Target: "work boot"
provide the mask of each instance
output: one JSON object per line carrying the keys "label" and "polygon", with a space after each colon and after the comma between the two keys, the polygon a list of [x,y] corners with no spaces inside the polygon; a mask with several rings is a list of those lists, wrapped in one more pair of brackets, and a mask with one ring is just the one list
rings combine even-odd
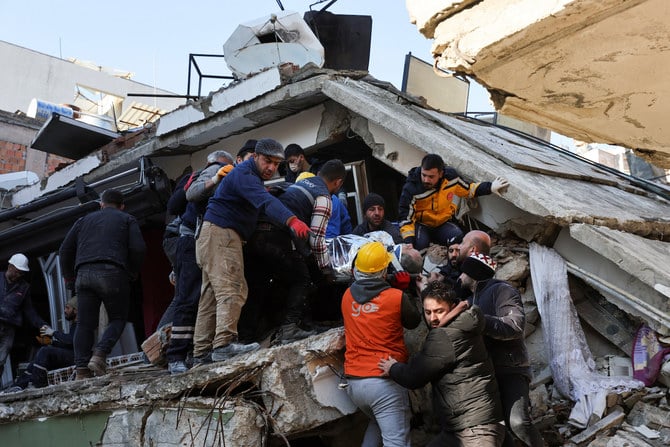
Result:
{"label": "work boot", "polygon": [[176,361],[174,362],[169,362],[168,365],[168,369],[170,374],[178,374],[186,372],[189,369],[184,361]]}
{"label": "work boot", "polygon": [[200,365],[212,363],[212,353],[211,351],[204,354],[197,356],[193,356],[192,359],[192,364],[194,367]]}
{"label": "work boot", "polygon": [[257,343],[243,344],[237,343],[231,343],[221,347],[215,348],[212,352],[212,361],[216,362],[223,361],[240,354],[254,351],[260,348],[260,345]]}
{"label": "work boot", "polygon": [[85,367],[77,367],[76,370],[75,380],[81,380],[91,378],[93,377],[93,374],[89,368]]}
{"label": "work boot", "polygon": [[316,335],[317,331],[306,331],[302,329],[295,323],[290,323],[281,326],[278,331],[276,336],[274,344],[279,345],[283,345],[291,343],[311,336]]}
{"label": "work boot", "polygon": [[88,364],[88,369],[92,371],[96,376],[100,376],[106,374],[107,365],[106,360],[107,354],[99,350],[95,350]]}

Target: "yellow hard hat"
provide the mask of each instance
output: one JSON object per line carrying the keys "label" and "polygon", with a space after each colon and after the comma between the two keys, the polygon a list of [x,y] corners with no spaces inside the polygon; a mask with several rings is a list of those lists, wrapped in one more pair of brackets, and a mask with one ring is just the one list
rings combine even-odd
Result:
{"label": "yellow hard hat", "polygon": [[315,176],[316,175],[310,172],[306,171],[299,174],[296,179],[296,182],[299,181],[303,180],[307,178],[310,178]]}
{"label": "yellow hard hat", "polygon": [[355,260],[355,268],[362,273],[375,273],[385,269],[392,260],[392,256],[381,242],[369,242],[362,246],[359,250]]}

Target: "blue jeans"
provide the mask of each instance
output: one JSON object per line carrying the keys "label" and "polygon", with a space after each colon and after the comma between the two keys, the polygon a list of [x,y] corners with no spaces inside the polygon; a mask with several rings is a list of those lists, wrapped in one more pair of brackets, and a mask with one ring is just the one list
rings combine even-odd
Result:
{"label": "blue jeans", "polygon": [[94,333],[98,326],[100,305],[104,304],[109,319],[109,323],[94,349],[109,354],[121,335],[125,327],[128,315],[130,291],[129,276],[125,270],[115,265],[99,263],[83,264],[77,271],[76,287],[78,304],[77,314],[78,322],[74,337],[75,367],[86,368],[90,359],[94,342]]}
{"label": "blue jeans", "polygon": [[421,250],[428,247],[431,242],[446,246],[451,238],[463,233],[459,227],[453,223],[449,222],[447,222],[437,227],[430,227],[417,223],[415,226],[415,233],[416,239],[413,247],[418,250]]}
{"label": "blue jeans", "polygon": [[370,420],[361,447],[377,447],[383,443],[383,447],[410,447],[410,419],[411,415],[408,390],[388,378],[374,377],[370,378],[349,378],[347,392],[353,402]]}

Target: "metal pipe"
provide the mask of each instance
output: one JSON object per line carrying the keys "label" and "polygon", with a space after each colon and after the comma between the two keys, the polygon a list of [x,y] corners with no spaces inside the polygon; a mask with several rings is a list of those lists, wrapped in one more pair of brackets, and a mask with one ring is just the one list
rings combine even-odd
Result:
{"label": "metal pipe", "polygon": [[135,167],[128,170],[100,180],[96,182],[91,183],[89,186],[93,188],[106,184],[119,178],[139,171],[140,169],[139,167]]}

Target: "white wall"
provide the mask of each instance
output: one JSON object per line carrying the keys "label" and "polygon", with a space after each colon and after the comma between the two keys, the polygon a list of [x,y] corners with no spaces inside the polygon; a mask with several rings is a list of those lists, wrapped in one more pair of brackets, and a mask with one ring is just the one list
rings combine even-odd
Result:
{"label": "white wall", "polygon": [[[0,83],[2,90],[0,97],[0,109],[13,113],[18,110],[26,112],[32,97],[55,103],[73,103],[77,84],[93,89],[125,98],[127,93],[143,93],[170,94],[171,92],[154,88],[150,86],[77,65],[69,61],[50,56],[0,40],[0,60],[3,66],[0,72]],[[133,102],[143,103],[169,111],[185,103],[185,99],[172,98],[133,97],[124,99],[123,111]]]}

